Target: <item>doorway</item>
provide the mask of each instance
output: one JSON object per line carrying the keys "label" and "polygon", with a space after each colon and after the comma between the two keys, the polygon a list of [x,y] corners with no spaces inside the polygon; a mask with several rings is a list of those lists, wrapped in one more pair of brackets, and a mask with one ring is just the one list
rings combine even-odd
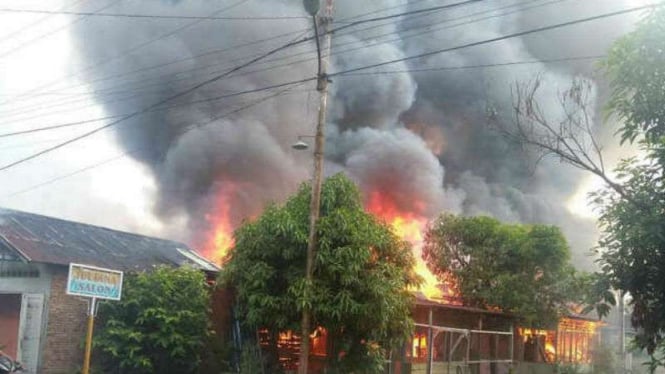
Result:
{"label": "doorway", "polygon": [[0,294],[0,350],[1,350],[13,358],[17,358],[19,334],[20,317],[22,298],[21,294]]}

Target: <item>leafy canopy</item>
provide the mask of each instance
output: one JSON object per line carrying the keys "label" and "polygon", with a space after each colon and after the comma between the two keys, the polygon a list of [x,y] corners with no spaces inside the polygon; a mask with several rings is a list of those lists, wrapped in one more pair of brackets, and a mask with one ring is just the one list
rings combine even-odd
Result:
{"label": "leafy canopy", "polygon": [[[600,265],[614,287],[630,294],[633,310],[632,323],[639,330],[636,339],[637,345],[652,354],[660,347],[662,357],[665,352],[665,291],[665,201],[665,85],[665,10],[660,9],[642,22],[636,30],[616,42],[603,65],[608,73],[613,91],[607,108],[609,113],[617,116],[622,122],[619,131],[623,142],[637,142],[645,157],[641,159],[631,158],[622,161],[616,170],[619,187],[603,189],[594,195],[594,201],[600,207],[603,235],[599,244]],[[653,367],[658,365],[665,366],[665,360],[656,360]]]}
{"label": "leafy canopy", "polygon": [[245,326],[251,329],[267,328],[271,331],[298,330],[303,306],[311,306],[313,325],[326,328],[333,343],[332,352],[328,352],[329,366],[344,372],[363,370],[367,372],[380,372],[384,349],[396,348],[408,335],[413,327],[410,312],[412,297],[406,289],[416,284],[419,278],[413,273],[414,261],[410,246],[394,234],[389,227],[364,211],[358,189],[346,176],[338,174],[324,181],[322,192],[321,214],[317,227],[318,243],[312,284],[307,284],[304,275],[309,220],[310,185],[302,185],[298,192],[281,205],[271,205],[254,221],[246,223],[235,232],[235,247],[222,275],[225,281],[234,287],[237,297],[237,312]]}
{"label": "leafy canopy", "polygon": [[607,108],[609,114],[615,115],[623,122],[619,131],[622,142],[628,141],[632,142],[639,138],[644,138],[649,142],[658,143],[665,134],[665,79],[665,12],[662,8],[644,20],[636,30],[616,41],[610,50],[607,58],[602,64],[610,81],[612,92]]}
{"label": "leafy canopy", "polygon": [[577,274],[569,262],[569,248],[560,230],[554,226],[534,225],[504,224],[490,217],[460,217],[450,214],[443,214],[431,223],[426,233],[423,254],[429,268],[441,279],[452,276],[465,305],[484,308],[496,307],[524,318],[526,325],[538,327],[548,327],[556,323],[561,314],[566,312],[570,302],[581,300],[580,288],[589,284],[587,277]]}
{"label": "leafy canopy", "polygon": [[106,370],[113,372],[152,373],[196,373],[200,362],[200,356],[209,335],[209,287],[206,283],[205,275],[199,270],[187,268],[158,267],[150,272],[127,274],[124,279],[123,292],[121,301],[104,302],[100,306],[98,316],[100,328],[96,333],[94,339],[94,346],[100,354]]}

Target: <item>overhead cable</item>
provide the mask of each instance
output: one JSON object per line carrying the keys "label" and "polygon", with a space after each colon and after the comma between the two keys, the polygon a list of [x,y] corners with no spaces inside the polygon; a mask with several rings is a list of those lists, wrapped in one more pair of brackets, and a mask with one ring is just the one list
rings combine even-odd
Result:
{"label": "overhead cable", "polygon": [[[329,74],[330,77],[341,75],[388,65],[467,48],[483,45],[503,40],[531,34],[566,27],[578,24],[648,9],[663,5],[652,5],[640,6],[571,21],[545,26],[470,43],[423,53],[369,65],[357,67]],[[130,114],[110,123],[43,150],[0,167],[0,172],[58,149],[137,116],[190,93],[202,87],[219,80],[228,75],[290,46],[290,43],[272,50],[267,53],[231,70],[193,86],[186,90],[158,102],[148,107]],[[290,82],[286,82],[270,86],[271,88],[282,87],[314,80],[319,77],[313,77]],[[258,92],[258,88],[250,92]]]}
{"label": "overhead cable", "polygon": [[145,14],[117,13],[93,12],[82,12],[66,11],[62,10],[58,11],[31,9],[0,8],[0,12],[9,13],[39,14],[56,15],[64,15],[104,17],[121,18],[140,18],[149,19],[202,20],[237,20],[241,21],[264,20],[288,20],[309,18],[305,16],[277,16],[243,17],[234,17],[182,15],[167,15]]}

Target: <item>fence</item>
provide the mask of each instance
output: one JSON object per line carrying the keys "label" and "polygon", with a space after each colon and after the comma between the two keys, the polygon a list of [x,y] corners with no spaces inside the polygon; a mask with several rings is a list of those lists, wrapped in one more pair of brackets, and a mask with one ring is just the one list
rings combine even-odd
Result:
{"label": "fence", "polygon": [[425,324],[416,324],[413,342],[407,353],[410,363],[409,371],[413,374],[432,374],[436,373],[453,374],[501,374],[509,372],[513,364],[513,356],[514,338],[513,331],[498,331],[465,329]]}

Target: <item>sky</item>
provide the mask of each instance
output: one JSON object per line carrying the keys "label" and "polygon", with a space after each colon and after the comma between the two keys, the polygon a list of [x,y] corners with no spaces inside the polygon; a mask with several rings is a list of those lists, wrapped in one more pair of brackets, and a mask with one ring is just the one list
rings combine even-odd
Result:
{"label": "sky", "polygon": [[[102,131],[81,141],[0,172],[0,206],[173,239],[191,237],[193,213],[210,204],[210,195],[227,193],[239,196],[238,185],[251,184],[249,191],[270,196],[258,201],[280,200],[310,173],[308,155],[292,153],[288,146],[297,136],[308,132],[304,118],[313,119],[317,107],[311,91],[302,90],[274,107],[254,111],[229,121],[247,124],[254,132],[240,133],[227,129],[223,122],[216,133],[194,132],[192,135],[172,138],[163,154],[164,166],[152,167],[141,158],[125,154],[130,148],[124,132]],[[487,214],[520,221],[539,214],[514,210],[509,199],[515,187],[527,202],[552,193],[571,215],[587,221],[596,216],[586,202],[586,193],[600,187],[599,181],[548,160],[525,182],[505,183],[505,178],[516,178],[509,167],[493,174],[490,152],[474,162],[470,150],[456,150],[456,134],[469,138],[465,148],[475,144],[472,135],[485,130],[460,130],[472,110],[478,112],[479,92],[504,100],[513,75],[494,70],[481,73],[484,80],[473,88],[459,87],[475,73],[457,78],[418,75],[371,81],[342,78],[333,84],[328,171],[346,171],[368,190],[386,181],[380,177],[406,159],[424,167],[408,176],[422,185],[435,184],[436,190],[397,185],[400,191],[426,196],[434,207],[467,214]],[[3,138],[1,134],[121,114],[126,107],[135,110],[142,105],[142,97],[120,105],[94,92],[106,87],[94,81],[102,62],[164,30],[174,29],[187,23],[181,20],[115,20],[107,18],[0,11],[0,164],[5,165],[109,121]],[[408,39],[410,23],[387,24],[381,30],[397,30],[400,39],[379,50],[365,48],[334,59],[333,68],[357,66],[357,62],[382,62],[386,58],[419,53],[452,41],[501,35],[503,33],[647,3],[640,0],[565,0],[533,11],[487,21],[487,23],[437,33],[438,39],[427,36]],[[250,41],[309,26],[307,20],[232,22],[220,26],[209,21],[146,49],[147,54],[111,63],[104,73],[125,72],[173,57],[188,56],[215,45],[217,36],[222,46],[234,45],[234,40]],[[541,60],[558,53],[581,53],[587,48],[593,50],[631,28],[638,16],[620,18],[578,30],[571,42],[565,32],[503,42],[493,50],[488,46],[440,60],[448,65],[482,63],[502,58],[525,59],[529,55]],[[0,0],[0,8],[141,13],[209,15],[213,9],[209,1]],[[438,5],[446,1],[338,1],[337,19],[391,7],[380,15]],[[249,0],[222,15],[303,15],[298,0],[280,0],[269,4],[265,0]],[[192,194],[192,187],[182,187],[182,180],[197,180],[206,176],[200,172],[192,172],[182,161],[198,157],[214,169],[224,167],[219,175],[229,175],[234,184],[207,183],[205,193]],[[251,149],[243,155],[250,167],[264,161],[280,178],[290,179],[274,190],[255,185],[272,183],[264,170],[261,175],[247,175],[224,164],[244,147]],[[563,87],[557,83],[577,74],[590,76],[588,67],[543,64],[516,74],[520,78],[540,69],[548,72],[555,83],[548,92],[551,96]],[[201,96],[261,85],[258,78],[219,85],[201,93]],[[311,64],[296,65],[289,71],[263,73],[260,82],[278,82],[282,78],[302,74]],[[170,117],[159,119],[180,127],[176,114],[195,119],[212,115],[204,109],[169,114]],[[292,123],[288,131],[277,133],[261,121],[273,115]],[[368,32],[339,37],[340,43],[379,37]],[[614,148],[610,138],[606,144],[611,162],[631,152]],[[511,5],[511,0],[486,0],[476,7]],[[243,217],[258,209],[249,202],[244,202],[238,209]],[[469,109],[437,108],[437,98]],[[215,144],[205,143],[221,132],[218,142],[224,149],[210,156]],[[165,91],[180,87],[177,80],[166,77]],[[413,136],[413,126],[419,124],[423,139]],[[437,55],[432,60],[418,60],[423,65],[439,62]],[[447,147],[440,155],[433,145]],[[284,159],[276,167],[268,161]],[[415,64],[403,64],[402,68],[414,68]],[[376,145],[372,151],[359,148]],[[447,123],[439,127],[429,122]],[[172,194],[168,188],[181,189]]]}
{"label": "sky", "polygon": [[[128,230],[134,230],[146,233],[157,232],[163,228],[150,212],[151,195],[155,189],[151,176],[135,161],[127,157],[117,157],[123,154],[111,134],[103,132],[85,141],[3,173],[0,189],[0,204],[5,207]],[[17,14],[0,12],[0,22],[3,26],[0,41],[0,92],[2,124],[2,134],[33,128],[106,116],[104,108],[96,103],[92,95],[86,94],[87,86],[74,74],[84,65],[77,59],[70,29],[75,17],[64,15]],[[78,129],[63,129],[25,136],[11,137],[0,139],[0,159],[4,164],[87,131],[89,127]],[[59,10],[69,2],[62,1],[2,1],[2,6],[6,8]],[[32,187],[100,162],[113,160],[103,166],[27,191]],[[69,93],[77,94],[76,98],[84,100],[71,105],[48,108],[48,103]],[[52,94],[36,95],[29,93],[54,81],[62,82],[51,90]],[[66,92],[57,87],[79,86]],[[141,227],[131,227],[140,221]],[[55,113],[48,114],[50,108]]]}

